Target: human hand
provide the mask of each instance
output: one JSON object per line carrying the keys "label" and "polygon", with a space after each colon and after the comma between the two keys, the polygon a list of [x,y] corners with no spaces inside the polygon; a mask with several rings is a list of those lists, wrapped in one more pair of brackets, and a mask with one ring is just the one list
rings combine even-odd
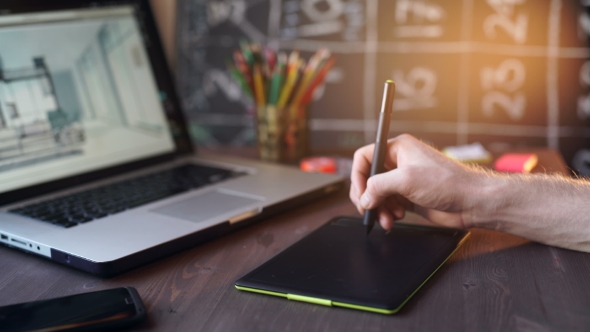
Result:
{"label": "human hand", "polygon": [[434,223],[442,226],[460,228],[468,228],[472,226],[473,215],[478,193],[478,188],[482,188],[486,177],[484,172],[469,167],[452,160],[441,153],[410,135],[405,134],[389,140],[385,160],[385,172],[369,178],[374,149],[374,144],[360,148],[355,152],[351,177],[350,198],[357,208],[360,214],[364,214],[365,209],[379,208],[378,219],[382,227],[387,230],[392,228],[395,220],[402,219],[406,210],[413,211]]}

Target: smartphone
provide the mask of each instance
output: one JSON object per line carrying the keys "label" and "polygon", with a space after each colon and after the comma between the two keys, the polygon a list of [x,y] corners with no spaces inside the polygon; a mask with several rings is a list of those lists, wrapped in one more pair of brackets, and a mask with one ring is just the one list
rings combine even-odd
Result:
{"label": "smartphone", "polygon": [[13,331],[87,331],[119,329],[136,324],[145,319],[146,312],[140,296],[134,288],[130,287],[119,288],[86,293],[64,297],[18,304],[0,307],[0,331],[6,332]]}

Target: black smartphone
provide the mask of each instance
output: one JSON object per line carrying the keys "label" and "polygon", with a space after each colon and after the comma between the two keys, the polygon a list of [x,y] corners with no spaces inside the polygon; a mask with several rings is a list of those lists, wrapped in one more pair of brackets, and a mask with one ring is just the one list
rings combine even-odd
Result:
{"label": "black smartphone", "polygon": [[134,288],[130,287],[118,288],[74,295],[65,297],[37,301],[0,307],[0,331],[6,332],[13,331],[85,331],[108,330],[123,328],[136,324],[145,319],[146,312],[140,296]]}

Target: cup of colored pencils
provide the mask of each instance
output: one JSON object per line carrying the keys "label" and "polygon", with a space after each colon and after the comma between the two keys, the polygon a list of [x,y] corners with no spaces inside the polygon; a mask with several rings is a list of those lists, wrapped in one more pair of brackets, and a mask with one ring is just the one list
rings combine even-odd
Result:
{"label": "cup of colored pencils", "polygon": [[289,54],[268,48],[263,48],[260,44],[241,42],[239,50],[235,50],[233,54],[233,62],[228,62],[228,68],[234,78],[247,96],[252,98],[256,106],[256,122],[258,144],[261,159],[269,161],[282,162],[295,162],[307,155],[309,148],[307,107],[313,99],[315,91],[323,84],[327,74],[334,64],[335,59],[327,48],[320,48],[307,62],[300,56],[299,51],[295,50]]}

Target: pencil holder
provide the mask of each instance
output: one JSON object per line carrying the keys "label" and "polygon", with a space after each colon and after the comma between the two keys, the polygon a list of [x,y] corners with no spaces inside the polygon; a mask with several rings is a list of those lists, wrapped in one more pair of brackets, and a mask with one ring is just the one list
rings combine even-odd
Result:
{"label": "pencil holder", "polygon": [[273,104],[257,108],[257,135],[259,154],[262,160],[275,162],[292,163],[297,162],[308,154],[308,131],[307,120],[305,109],[298,107],[289,107],[282,109],[277,109]]}

